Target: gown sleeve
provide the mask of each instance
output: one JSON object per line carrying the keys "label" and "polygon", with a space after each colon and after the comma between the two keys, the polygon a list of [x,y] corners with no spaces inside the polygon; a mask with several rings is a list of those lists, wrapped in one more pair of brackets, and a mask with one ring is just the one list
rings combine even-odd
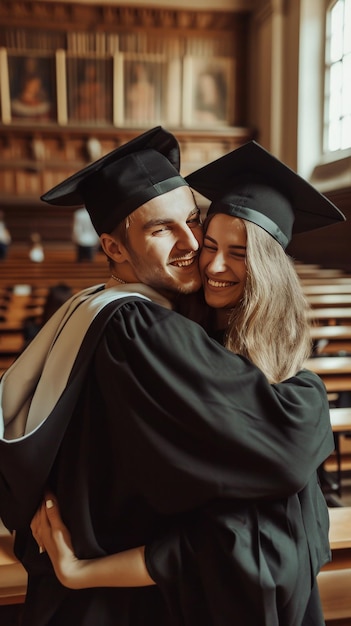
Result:
{"label": "gown sleeve", "polygon": [[112,436],[116,441],[116,450],[135,489],[160,513],[168,515],[192,509],[213,498],[221,497],[250,499],[283,497],[301,490],[334,448],[325,386],[313,372],[305,370],[283,383],[271,385],[261,371],[244,358],[230,353],[208,337],[201,327],[177,314],[152,303],[134,302],[122,306],[109,324],[96,352],[95,366],[102,397],[111,399],[105,403]]}

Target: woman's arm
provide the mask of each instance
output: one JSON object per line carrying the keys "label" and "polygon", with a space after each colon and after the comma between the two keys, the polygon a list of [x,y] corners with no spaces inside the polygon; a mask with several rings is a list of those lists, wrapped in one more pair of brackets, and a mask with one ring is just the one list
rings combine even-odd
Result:
{"label": "woman's arm", "polygon": [[50,494],[35,515],[31,524],[32,533],[38,544],[40,551],[46,551],[51,561],[57,577],[63,586],[73,589],[79,589],[95,587],[132,587],[147,586],[155,584],[147,572],[144,557],[144,546],[139,547],[104,557],[92,559],[79,559],[75,556],[69,531],[63,522],[55,498]]}

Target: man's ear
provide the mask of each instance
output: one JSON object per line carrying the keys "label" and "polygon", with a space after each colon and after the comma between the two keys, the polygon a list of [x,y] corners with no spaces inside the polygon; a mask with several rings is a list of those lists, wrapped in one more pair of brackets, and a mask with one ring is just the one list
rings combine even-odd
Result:
{"label": "man's ear", "polygon": [[117,262],[123,262],[126,258],[126,250],[124,245],[120,241],[116,239],[110,234],[102,233],[100,237],[101,246],[106,255],[113,260]]}

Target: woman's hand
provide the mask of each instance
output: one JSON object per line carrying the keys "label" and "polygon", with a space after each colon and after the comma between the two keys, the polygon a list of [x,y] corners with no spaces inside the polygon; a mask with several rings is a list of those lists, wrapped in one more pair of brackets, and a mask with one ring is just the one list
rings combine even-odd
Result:
{"label": "woman's hand", "polygon": [[47,494],[43,503],[33,518],[31,525],[33,535],[38,544],[40,552],[46,551],[51,560],[56,575],[61,584],[72,589],[79,589],[97,587],[132,587],[149,586],[155,584],[149,575],[145,563],[144,546],[139,546],[122,552],[93,559],[78,559],[74,552],[69,531],[62,520],[57,502],[52,494]]}
{"label": "woman's hand", "polygon": [[40,553],[46,551],[51,561],[58,580],[65,586],[72,588],[81,588],[79,582],[79,576],[85,561],[81,561],[75,556],[71,540],[71,535],[62,520],[57,502],[52,494],[47,494],[43,503],[33,518],[31,525],[32,533],[38,544]]}

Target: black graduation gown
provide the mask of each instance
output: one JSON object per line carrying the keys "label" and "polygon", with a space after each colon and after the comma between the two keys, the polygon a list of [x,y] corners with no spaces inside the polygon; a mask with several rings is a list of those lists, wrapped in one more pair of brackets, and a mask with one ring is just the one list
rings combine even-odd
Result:
{"label": "black graduation gown", "polygon": [[[146,547],[146,563],[150,574],[162,591],[176,624],[187,626],[198,624],[205,626],[258,626],[301,626],[306,623],[315,626],[324,626],[324,620],[316,580],[316,574],[321,564],[329,560],[329,549],[327,537],[328,515],[324,499],[314,477],[302,493],[283,499],[269,501],[221,500],[215,501],[194,513]],[[313,521],[311,525],[305,524],[309,513],[313,513]],[[311,559],[311,550],[318,553],[317,559]]]}
{"label": "black graduation gown", "polygon": [[[0,458],[0,513],[8,527],[16,529],[15,552],[29,572],[29,584],[23,626],[164,626],[187,623],[174,618],[164,586],[141,589],[99,589],[76,591],[66,590],[56,581],[46,554],[40,555],[28,527],[47,484],[57,494],[65,521],[71,531],[74,548],[79,557],[93,557],[153,542],[175,524],[181,528],[184,519],[188,522],[196,509],[218,499],[254,501],[258,498],[281,500],[302,489],[332,450],[333,444],[326,393],[321,380],[311,372],[304,371],[282,384],[270,385],[262,373],[245,359],[230,353],[209,338],[200,327],[179,315],[151,302],[132,300],[119,308],[108,321],[89,362],[79,391],[71,392],[84,358],[84,345],[73,370],[65,393],[44,426],[37,429],[24,445],[18,440]],[[326,556],[326,519],[319,519],[324,531],[321,551],[317,537],[311,536],[303,548],[316,569]],[[63,401],[68,394],[75,398],[65,413]],[[303,516],[295,522],[300,526],[314,521]],[[206,538],[206,517],[198,535]],[[11,466],[11,453],[20,464]],[[65,425],[60,433],[60,418]],[[43,464],[49,473],[39,470]],[[89,343],[89,333],[83,344]]]}

